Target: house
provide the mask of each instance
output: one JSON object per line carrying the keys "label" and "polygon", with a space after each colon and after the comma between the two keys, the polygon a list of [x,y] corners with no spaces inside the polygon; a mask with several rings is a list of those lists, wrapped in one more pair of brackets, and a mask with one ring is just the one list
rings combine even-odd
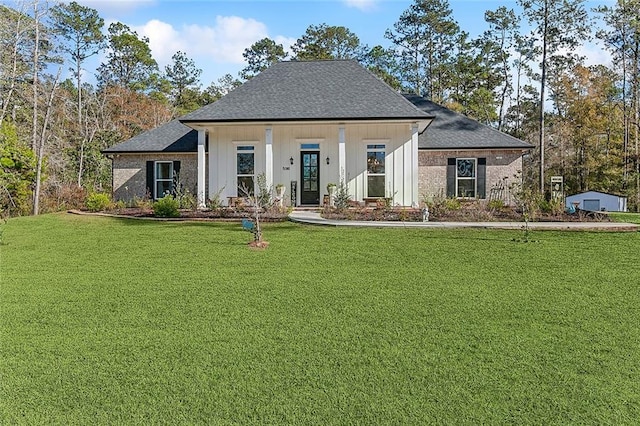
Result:
{"label": "house", "polygon": [[490,198],[502,199],[507,205],[512,203],[509,189],[512,183],[520,182],[520,172],[522,172],[522,155],[534,147],[528,143],[501,132],[417,95],[405,95],[419,109],[435,118],[426,131],[419,135],[419,186],[421,193],[428,196],[444,195],[448,197],[485,199]]}
{"label": "house", "polygon": [[611,194],[595,191],[588,191],[568,196],[566,198],[565,204],[568,209],[575,206],[583,210],[594,211],[602,211],[623,212],[627,212],[627,197]]}
{"label": "house", "polygon": [[173,190],[177,183],[195,192],[201,205],[216,195],[226,201],[242,195],[242,187],[254,190],[258,176],[263,175],[267,186],[286,185],[290,205],[320,205],[328,183],[345,182],[353,199],[362,201],[368,198],[389,197],[397,205],[407,206],[418,205],[425,195],[447,195],[468,198],[488,198],[490,188],[504,183],[504,178],[511,179],[522,166],[522,155],[531,146],[419,97],[401,95],[355,61],[347,60],[279,62],[251,79],[216,102],[103,151],[112,158],[114,199],[127,199],[148,195],[156,199]]}

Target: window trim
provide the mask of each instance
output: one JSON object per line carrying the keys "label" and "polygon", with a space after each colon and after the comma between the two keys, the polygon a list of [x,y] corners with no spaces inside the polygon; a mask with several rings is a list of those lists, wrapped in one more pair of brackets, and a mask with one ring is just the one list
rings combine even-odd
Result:
{"label": "window trim", "polygon": [[[456,157],[455,178],[455,192],[456,198],[463,199],[473,199],[477,198],[478,194],[478,158],[468,157]],[[458,161],[472,161],[474,166],[473,169],[473,177],[462,177],[458,176]],[[469,181],[473,181],[473,196],[459,196],[459,180]]]}
{"label": "window trim", "polygon": [[[159,197],[158,190],[158,182],[170,182],[170,188],[169,192],[171,193],[173,191],[174,171],[174,166],[173,161],[167,160],[158,160],[154,162],[154,172],[153,176],[154,176],[153,182],[154,188],[153,187],[154,193],[154,199],[156,200],[165,196],[167,194],[163,194],[162,197]],[[169,164],[170,166],[169,172],[170,178],[158,178],[158,166],[161,164]]]}
{"label": "window trim", "polygon": [[[239,197],[241,196],[239,188],[239,183],[238,179],[241,177],[251,177],[253,182],[253,188],[248,189],[253,192],[251,193],[255,193],[256,177],[256,142],[252,141],[234,141],[233,143],[235,147],[234,165],[236,189],[236,196]],[[238,174],[238,153],[249,153],[253,154],[253,174]]]}
{"label": "window trim", "polygon": [[[365,192],[367,198],[378,197],[370,195],[369,190],[369,177],[376,177],[383,176],[384,189],[385,193],[380,197],[386,197],[386,188],[387,156],[387,140],[364,140],[365,146],[365,164],[366,176],[365,181],[366,185]],[[368,161],[369,153],[374,153],[379,152],[383,153],[384,164],[383,165],[384,169],[384,173],[373,173],[369,172],[369,168]]]}

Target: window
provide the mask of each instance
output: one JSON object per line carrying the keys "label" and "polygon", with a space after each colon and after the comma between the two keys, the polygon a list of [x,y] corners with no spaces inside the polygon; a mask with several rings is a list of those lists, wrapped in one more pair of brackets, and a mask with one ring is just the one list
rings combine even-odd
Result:
{"label": "window", "polygon": [[174,173],[173,162],[169,161],[157,161],[155,164],[155,186],[154,184],[155,191],[154,198],[157,199],[161,198],[168,194],[172,194],[173,190],[173,185]]}
{"label": "window", "polygon": [[320,148],[320,144],[316,143],[303,143],[300,146],[302,151],[303,150],[319,150]]}
{"label": "window", "polygon": [[456,164],[456,196],[464,198],[476,198],[476,159],[457,159]]}
{"label": "window", "polygon": [[446,187],[446,191],[447,197],[471,198],[486,199],[486,166],[487,168],[486,158],[447,158]]}
{"label": "window", "polygon": [[254,146],[237,146],[237,153],[236,157],[237,169],[237,195],[240,196],[246,195],[245,193],[247,190],[251,196],[254,192],[254,177],[255,173],[254,158]]}
{"label": "window", "polygon": [[367,144],[367,197],[385,197],[385,144]]}

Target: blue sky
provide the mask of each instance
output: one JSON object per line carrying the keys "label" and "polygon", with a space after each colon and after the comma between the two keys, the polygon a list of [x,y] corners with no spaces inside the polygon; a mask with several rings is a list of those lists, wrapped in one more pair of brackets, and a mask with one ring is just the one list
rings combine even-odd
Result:
{"label": "blue sky", "polygon": [[[234,76],[245,66],[242,56],[243,50],[258,40],[268,36],[287,47],[303,34],[309,25],[327,24],[347,27],[359,37],[362,43],[372,46],[379,44],[386,46],[390,44],[384,37],[385,31],[393,26],[403,11],[413,3],[408,0],[241,0],[232,1],[202,0],[75,0],[98,10],[108,26],[110,22],[119,21],[128,25],[140,34],[149,38],[154,57],[162,68],[169,63],[173,54],[179,50],[184,51],[203,71],[201,79],[204,88],[228,72]],[[475,36],[487,29],[483,17],[485,10],[494,10],[503,5],[517,9],[516,1],[481,0],[449,0],[454,17],[464,30]],[[606,60],[606,56],[598,47],[585,47],[585,53],[595,61]],[[98,57],[92,61],[97,65],[104,57]],[[88,63],[88,72],[93,71],[96,67]],[[602,2],[589,2],[589,7]]]}

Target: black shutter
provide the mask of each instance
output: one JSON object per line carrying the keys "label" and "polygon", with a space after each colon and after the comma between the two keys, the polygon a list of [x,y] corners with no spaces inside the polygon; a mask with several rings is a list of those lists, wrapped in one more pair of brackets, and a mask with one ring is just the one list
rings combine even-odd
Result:
{"label": "black shutter", "polygon": [[477,161],[478,166],[477,169],[477,198],[482,199],[486,199],[486,158],[478,158]]}
{"label": "black shutter", "polygon": [[456,173],[456,158],[447,158],[446,185],[446,197],[456,197],[455,191]]}
{"label": "black shutter", "polygon": [[180,185],[180,166],[181,162],[179,161],[173,161],[173,174],[172,189],[172,193],[175,197],[177,191],[181,191],[182,188],[178,188],[178,185]]}
{"label": "black shutter", "polygon": [[154,200],[154,183],[155,179],[154,178],[155,174],[154,167],[154,161],[146,161],[146,191],[150,198]]}

